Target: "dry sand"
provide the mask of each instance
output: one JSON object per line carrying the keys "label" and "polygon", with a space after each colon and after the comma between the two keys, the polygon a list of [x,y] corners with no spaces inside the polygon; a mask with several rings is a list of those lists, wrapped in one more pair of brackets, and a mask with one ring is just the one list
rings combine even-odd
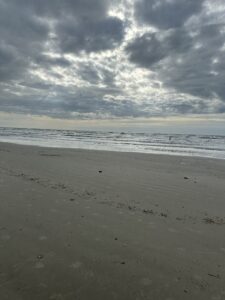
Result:
{"label": "dry sand", "polygon": [[0,143],[0,300],[23,300],[85,300],[109,300],[113,299],[130,300],[208,299],[217,300],[225,299],[225,161],[197,158],[94,151],[41,148]]}

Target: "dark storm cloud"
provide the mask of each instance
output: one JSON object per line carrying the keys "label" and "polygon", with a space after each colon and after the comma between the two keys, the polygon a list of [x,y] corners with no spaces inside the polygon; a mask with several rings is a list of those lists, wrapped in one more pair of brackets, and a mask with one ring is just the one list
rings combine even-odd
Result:
{"label": "dark storm cloud", "polygon": [[11,77],[15,70],[14,71],[14,66],[16,63],[17,62],[16,55],[15,51],[12,49],[7,45],[7,46],[0,42],[0,81],[4,81],[9,79]]}
{"label": "dark storm cloud", "polygon": [[46,17],[54,21],[56,34],[59,45],[63,52],[80,52],[78,51],[94,52],[111,49],[118,45],[123,40],[124,31],[123,24],[121,20],[115,17],[108,17],[107,14],[108,9],[112,1],[104,0],[105,1],[97,0],[47,0],[31,1],[23,0],[19,2],[14,0],[14,2],[21,6],[26,7],[27,12],[38,17]]}
{"label": "dark storm cloud", "polygon": [[225,54],[223,48],[225,37],[225,25],[211,25],[201,28],[197,33],[193,41],[193,45],[191,49],[186,51],[177,57],[169,56],[168,59],[163,68],[159,66],[157,71],[165,84],[172,87],[181,92],[205,98],[219,97],[221,100],[225,101],[225,88],[224,84],[225,80],[225,71],[224,64]]}
{"label": "dark storm cloud", "polygon": [[[200,0],[91,0],[0,0],[0,111],[35,114],[66,118],[95,116],[130,117],[146,117],[155,113],[195,113],[224,112],[225,90],[225,28],[222,22],[224,13],[222,9],[223,2],[219,0],[208,2]],[[140,71],[140,67],[154,72]],[[172,90],[174,97],[169,96]],[[210,102],[211,97],[217,100]],[[149,74],[155,74],[151,78]]]}
{"label": "dark storm cloud", "polygon": [[[67,0],[63,1],[51,0],[22,0],[18,1],[14,0],[0,0],[0,78],[15,78],[16,74],[27,71],[31,63],[48,65],[52,64],[66,67],[70,64],[63,58],[54,58],[40,54],[49,49],[47,43],[52,42],[55,46],[59,45],[63,54],[65,52],[76,52],[83,51],[90,52],[101,51],[114,48],[122,41],[124,33],[122,21],[115,17],[107,17],[107,11],[110,5],[109,1],[93,0]],[[50,32],[54,34],[54,38],[50,36]]]}
{"label": "dark storm cloud", "polygon": [[192,45],[192,40],[185,30],[172,30],[168,32],[163,34],[159,32],[155,33],[146,33],[142,35],[137,37],[127,45],[126,50],[128,54],[131,61],[143,67],[147,68],[152,66],[170,55],[183,53],[189,50]]}
{"label": "dark storm cloud", "polygon": [[48,35],[48,25],[46,22],[42,21],[31,15],[26,15],[23,8],[18,8],[10,1],[0,1],[0,80],[8,80],[17,78],[19,76],[23,76],[23,74],[28,68],[32,60],[37,54],[43,50],[43,44],[46,40]]}
{"label": "dark storm cloud", "polygon": [[[93,53],[113,49],[122,42],[124,35],[124,24],[119,18],[108,16],[108,10],[114,1],[103,0],[19,0],[0,0],[0,110],[5,111],[12,111],[20,113],[43,114],[54,116],[68,116],[74,111],[81,113],[96,113],[102,109],[105,114],[107,109],[109,114],[112,108],[116,114],[116,105],[102,100],[106,93],[114,94],[114,76],[113,72],[102,66],[86,62],[71,63],[63,54],[72,53],[78,57],[80,53]],[[64,80],[63,75],[55,71],[59,67],[68,72],[70,80],[79,78],[92,85],[91,91],[88,86],[83,88],[70,84],[65,90],[57,84],[48,82],[47,77]],[[99,84],[107,86],[105,91],[93,86]],[[42,77],[35,79],[34,71]],[[53,55],[46,54],[50,50]]]}
{"label": "dark storm cloud", "polygon": [[[137,37],[129,43],[126,49],[130,61],[141,67],[155,71],[165,87],[173,88],[179,92],[202,98],[218,97],[225,102],[225,67],[224,63],[225,55],[224,45],[225,41],[225,24],[199,24],[199,27],[184,27],[180,29],[176,29],[163,31],[159,31],[155,33],[147,33]],[[184,109],[190,106],[180,106],[180,112],[184,113]],[[199,106],[199,112],[201,112],[202,106]]]}
{"label": "dark storm cloud", "polygon": [[14,49],[14,52],[17,52],[17,56],[26,56],[27,59],[39,52],[42,48],[44,43],[48,37],[49,27],[47,22],[38,18],[32,14],[26,14],[26,7],[13,5],[13,1],[5,1],[1,0],[0,3],[0,30],[1,44],[5,44],[5,45]]}
{"label": "dark storm cloud", "polygon": [[83,20],[78,22],[74,19],[57,25],[57,33],[59,40],[59,45],[63,52],[74,53],[84,51],[88,53],[93,52],[97,52],[105,50],[112,49],[119,45],[123,39],[124,34],[124,30],[122,21],[117,18],[113,17],[109,17],[102,20],[95,20],[94,22],[89,20]]}
{"label": "dark storm cloud", "polygon": [[182,26],[186,20],[194,14],[198,13],[201,9],[203,1],[204,0],[146,0],[137,0],[136,5],[136,17],[139,22],[150,24],[158,28],[163,29],[176,28]]}
{"label": "dark storm cloud", "polygon": [[[98,20],[96,19],[101,18],[107,14],[107,11],[111,1],[109,0],[62,0],[19,0],[21,1],[15,0],[11,0],[7,2],[9,2],[18,9],[22,8],[26,13],[30,13],[37,16],[46,17],[54,19],[60,19],[61,17],[66,18],[71,15],[77,18],[83,19],[84,18],[93,19]],[[2,0],[2,2],[6,2],[6,0]]]}

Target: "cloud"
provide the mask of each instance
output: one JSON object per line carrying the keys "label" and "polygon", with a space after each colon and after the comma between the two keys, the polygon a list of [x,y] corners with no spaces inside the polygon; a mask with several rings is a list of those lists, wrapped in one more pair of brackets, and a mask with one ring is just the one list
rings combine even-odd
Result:
{"label": "cloud", "polygon": [[138,21],[142,23],[146,23],[161,29],[177,28],[182,26],[191,16],[199,12],[202,8],[203,0],[136,0],[136,7],[135,14]]}
{"label": "cloud", "polygon": [[96,21],[84,20],[77,22],[77,20],[72,20],[58,24],[57,29],[56,28],[60,47],[63,52],[72,53],[76,53],[82,51],[84,51],[88,53],[93,52],[97,52],[112,49],[119,45],[122,42],[124,34],[124,30],[122,21],[117,18],[113,17],[109,17],[102,20]]}
{"label": "cloud", "polygon": [[71,66],[71,62],[70,64],[69,60],[62,56],[58,57],[52,57],[44,54],[40,54],[35,57],[33,63],[37,64],[39,66],[52,66],[65,67],[69,67]]}
{"label": "cloud", "polygon": [[[180,28],[176,28],[164,30],[160,30],[156,32],[148,32],[135,37],[129,43],[126,48],[127,53],[130,61],[140,67],[148,69],[154,72],[165,88],[172,88],[178,93],[186,94],[192,96],[202,99],[198,106],[186,103],[181,105],[177,104],[175,106],[180,113],[184,113],[186,111],[203,112],[207,111],[206,106],[210,106],[206,99],[211,99],[212,106],[218,113],[221,109],[213,107],[213,99],[220,99],[223,103],[225,100],[225,88],[223,82],[225,82],[225,67],[224,63],[225,55],[225,23],[212,22],[210,15],[210,11],[205,10],[199,16]],[[172,1],[174,6],[176,1]],[[204,101],[204,98],[206,105],[203,105]]]}
{"label": "cloud", "polygon": [[[45,89],[40,96],[40,90],[32,93],[32,100],[31,95],[27,94],[22,97],[19,95],[12,95],[5,100],[4,95],[0,95],[0,106],[2,111],[7,112],[11,112],[12,110],[17,113],[27,114],[46,115],[55,118],[71,118],[78,117],[82,119],[89,118],[98,118],[131,117],[148,116],[149,114],[142,105],[129,100],[117,101],[116,96],[119,91],[115,90],[93,89],[77,90],[72,93],[58,87],[58,91],[57,96],[49,94],[47,98],[43,97],[45,94]],[[109,93],[115,96],[108,99],[104,99],[105,93]]]}
{"label": "cloud", "polygon": [[55,19],[66,18],[70,15],[81,18],[87,18],[96,20],[107,14],[107,11],[110,5],[110,1],[108,0],[103,1],[99,0],[63,0],[65,1],[57,0],[37,0],[39,1],[20,0],[20,3],[16,0],[10,0],[10,2],[5,0],[1,0],[3,6],[8,7],[11,11],[14,9],[21,11],[23,11],[25,15],[27,14],[55,20]]}
{"label": "cloud", "polygon": [[[107,50],[114,48],[122,42],[124,33],[124,29],[122,21],[115,17],[111,17],[107,16],[107,11],[110,5],[108,1],[92,0],[82,0],[70,1],[72,0],[58,1],[46,0],[34,1],[22,0],[18,2],[14,0],[10,1],[0,0],[0,37],[1,35],[0,50],[1,78],[5,77],[9,78],[11,73],[12,78],[20,71],[27,70],[30,64],[35,63],[42,63],[68,66],[69,63],[63,57],[53,58],[41,53],[52,51],[56,51],[57,44],[60,48],[62,57],[65,52],[75,53],[80,51],[91,52]],[[9,63],[14,65],[13,72],[9,67],[7,71],[3,65]],[[16,61],[20,61],[19,65],[17,65]],[[17,72],[18,67],[21,69]]]}
{"label": "cloud", "polygon": [[140,36],[138,36],[127,45],[126,50],[129,56],[130,61],[136,63],[142,67],[147,68],[151,67],[165,58],[171,55],[177,55],[185,52],[189,50],[192,45],[192,39],[185,30],[181,30],[172,30],[166,33],[156,32],[145,33]]}
{"label": "cloud", "polygon": [[225,37],[224,25],[210,25],[199,29],[192,43],[192,47],[188,50],[176,57],[172,56],[169,56],[163,67],[159,66],[158,71],[160,76],[165,84],[165,85],[170,86],[181,92],[205,98],[211,98],[218,97],[223,101],[225,101],[225,89],[223,83],[225,79],[225,70],[222,65],[225,57],[224,51],[222,50]]}
{"label": "cloud", "polygon": [[0,74],[0,80],[7,80],[14,79],[20,76],[28,69],[31,62],[34,57],[43,50],[44,44],[48,36],[48,25],[47,23],[29,15],[27,16],[22,8],[18,9],[10,2],[0,1]]}
{"label": "cloud", "polygon": [[0,0],[0,111],[11,112],[22,114],[42,115],[58,118],[125,118],[147,117],[156,115],[214,113],[224,112],[225,94],[225,31],[224,20],[225,6],[222,0],[211,1],[207,0],[157,0],[112,0],[37,0]]}

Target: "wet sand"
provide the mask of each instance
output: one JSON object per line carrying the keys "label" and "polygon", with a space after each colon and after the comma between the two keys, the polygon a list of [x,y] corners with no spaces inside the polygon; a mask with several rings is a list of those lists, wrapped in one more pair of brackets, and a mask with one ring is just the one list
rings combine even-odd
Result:
{"label": "wet sand", "polygon": [[0,143],[0,300],[23,300],[83,300],[89,299],[142,300],[202,299],[225,300],[225,160],[218,160],[198,158],[82,150],[43,148]]}

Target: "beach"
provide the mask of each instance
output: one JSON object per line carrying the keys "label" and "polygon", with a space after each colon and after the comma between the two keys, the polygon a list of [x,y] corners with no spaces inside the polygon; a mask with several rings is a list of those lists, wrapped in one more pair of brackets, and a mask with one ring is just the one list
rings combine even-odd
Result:
{"label": "beach", "polygon": [[225,298],[225,160],[192,157],[71,149],[49,148],[0,143],[0,300],[75,300],[97,299],[118,300],[141,300],[204,299],[221,300]]}

